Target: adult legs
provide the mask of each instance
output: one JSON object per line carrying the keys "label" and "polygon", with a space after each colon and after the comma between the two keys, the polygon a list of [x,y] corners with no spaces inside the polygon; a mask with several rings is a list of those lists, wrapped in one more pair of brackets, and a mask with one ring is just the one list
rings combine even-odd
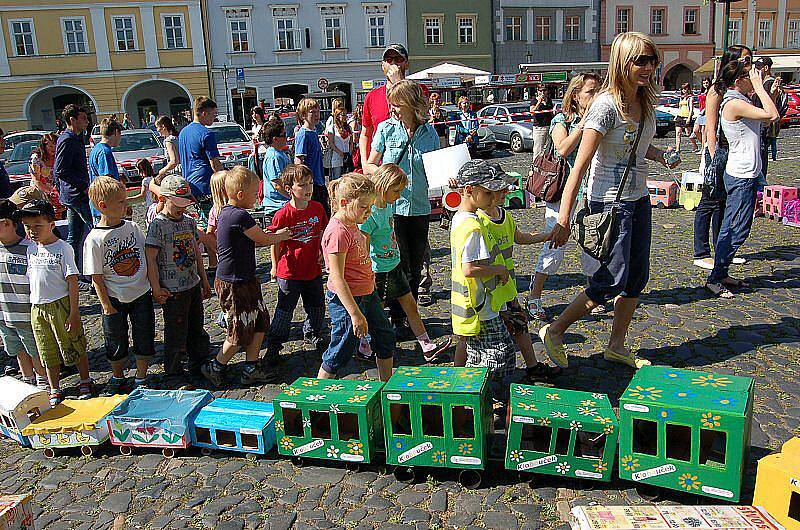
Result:
{"label": "adult legs", "polygon": [[728,270],[735,253],[748,237],[752,226],[754,205],[756,198],[756,179],[741,179],[733,177],[725,173],[725,184],[728,195],[723,219],[717,243],[714,268],[708,278],[708,284],[720,284],[728,278]]}
{"label": "adult legs", "polygon": [[67,217],[68,229],[67,242],[74,250],[76,262],[80,270],[82,270],[82,252],[83,242],[88,231],[93,227],[93,220],[87,195],[86,199],[80,198],[67,207]]}
{"label": "adult legs", "polygon": [[[428,239],[429,220],[427,215],[421,216],[402,216],[394,215],[395,231],[401,258],[401,266],[407,277],[414,298],[418,299],[425,249]],[[403,319],[405,314],[399,304],[393,302],[390,306],[390,313],[394,324]]]}

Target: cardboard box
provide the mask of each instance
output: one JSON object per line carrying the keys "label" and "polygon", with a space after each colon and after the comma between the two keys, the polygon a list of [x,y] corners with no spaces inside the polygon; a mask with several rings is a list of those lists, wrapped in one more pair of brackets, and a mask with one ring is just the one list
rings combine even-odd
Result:
{"label": "cardboard box", "polygon": [[204,406],[195,418],[190,428],[192,445],[212,449],[219,449],[235,451],[251,454],[266,454],[275,444],[274,403],[219,398]]}
{"label": "cardboard box", "polygon": [[651,505],[633,506],[599,506],[582,506],[573,508],[571,512],[571,522],[572,530],[684,530],[782,530],[782,528],[763,508],[751,506],[655,506]]}
{"label": "cardboard box", "polygon": [[290,456],[370,463],[375,457],[376,451],[382,449],[383,441],[380,406],[380,392],[384,384],[378,381],[328,380],[301,377],[274,398],[275,429],[279,454]]}
{"label": "cardboard box", "polygon": [[484,470],[487,457],[487,441],[491,426],[491,412],[488,402],[488,369],[478,367],[466,368],[446,367],[399,367],[383,389],[381,398],[386,429],[386,462],[393,465],[477,469]]}
{"label": "cardboard box", "polygon": [[21,495],[0,495],[0,530],[34,530],[34,517],[30,506],[32,497],[32,493],[28,493]]}
{"label": "cardboard box", "polygon": [[758,463],[756,482],[753,503],[764,507],[769,513],[774,518],[788,530],[800,530],[800,438],[796,437],[784,443],[780,451],[763,457]]}
{"label": "cardboard box", "polygon": [[618,423],[608,397],[603,394],[516,384],[511,384],[510,417],[504,467],[511,470],[607,481],[611,479],[618,437]]}
{"label": "cardboard box", "polygon": [[646,366],[637,371],[620,400],[619,472],[621,478],[665,488],[737,502],[740,497],[742,476],[748,454],[753,404],[753,380],[749,378],[656,366]]}

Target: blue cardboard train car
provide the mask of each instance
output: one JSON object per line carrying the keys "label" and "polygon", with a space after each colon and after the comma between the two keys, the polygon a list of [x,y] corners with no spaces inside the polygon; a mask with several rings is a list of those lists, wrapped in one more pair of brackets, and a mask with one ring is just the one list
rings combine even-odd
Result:
{"label": "blue cardboard train car", "polygon": [[191,440],[193,445],[209,450],[218,449],[241,452],[254,455],[267,453],[275,444],[276,438],[274,422],[274,409],[271,403],[219,398],[204,406],[194,420],[191,430]]}

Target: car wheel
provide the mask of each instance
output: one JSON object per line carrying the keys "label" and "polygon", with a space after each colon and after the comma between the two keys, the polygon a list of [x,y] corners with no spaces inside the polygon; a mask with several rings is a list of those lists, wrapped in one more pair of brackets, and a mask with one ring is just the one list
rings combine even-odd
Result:
{"label": "car wheel", "polygon": [[510,149],[515,153],[519,153],[523,151],[523,143],[521,135],[517,133],[513,133],[510,138]]}

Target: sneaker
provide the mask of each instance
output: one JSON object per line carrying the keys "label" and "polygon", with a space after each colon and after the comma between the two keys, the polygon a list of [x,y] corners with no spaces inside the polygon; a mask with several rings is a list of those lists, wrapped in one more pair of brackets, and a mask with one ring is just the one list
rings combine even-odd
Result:
{"label": "sneaker", "polygon": [[368,336],[361,339],[359,345],[358,349],[355,355],[356,359],[365,362],[370,362],[374,361],[374,355],[371,349],[370,340]]}
{"label": "sneaker", "polygon": [[49,400],[51,408],[56,406],[63,401],[63,393],[59,390],[51,389],[49,393]]}
{"label": "sneaker", "polygon": [[316,351],[320,349],[324,344],[324,339],[317,334],[313,332],[304,333],[304,341]]}
{"label": "sneaker", "polygon": [[534,299],[529,299],[527,305],[528,313],[531,318],[543,321],[547,321],[548,317],[546,312],[543,308],[541,298],[536,298]]}
{"label": "sneaker", "polygon": [[427,352],[423,352],[423,357],[425,361],[429,363],[440,362],[447,360],[442,356],[443,352],[449,348],[452,342],[452,337],[446,337],[440,342],[434,342],[435,348]]}
{"label": "sneaker", "polygon": [[556,377],[557,377],[562,373],[563,369],[557,366],[554,367],[538,361],[535,365],[525,368],[525,382],[532,384],[536,382],[551,380]]}
{"label": "sneaker", "polygon": [[49,389],[49,384],[47,378],[43,376],[41,376],[37,374],[36,377],[35,383],[38,389],[46,391],[50,390]]}
{"label": "sneaker", "polygon": [[274,370],[268,370],[263,367],[260,362],[252,366],[246,365],[240,376],[240,383],[242,386],[246,386],[263,383],[273,383],[278,381],[278,373]]}
{"label": "sneaker", "polygon": [[78,399],[83,400],[92,398],[95,394],[95,386],[93,381],[91,380],[85,382],[80,382],[78,387],[79,391]]}
{"label": "sneaker", "polygon": [[613,362],[624,364],[636,369],[652,364],[649,360],[637,357],[633,352],[625,353],[617,352],[607,347],[604,352],[604,359]]}
{"label": "sneaker", "polygon": [[203,376],[216,387],[220,387],[224,386],[225,382],[224,374],[222,369],[215,369],[213,366],[213,361],[209,361],[201,366],[200,370]]}
{"label": "sneaker", "polygon": [[732,260],[732,264],[737,265],[742,265],[746,263],[748,261],[744,258],[738,257],[734,257]]}
{"label": "sneaker", "polygon": [[7,376],[14,377],[20,374],[18,368],[12,365],[8,365],[7,367],[6,365],[4,372],[4,376]]}
{"label": "sneaker", "polygon": [[126,383],[126,378],[117,378],[112,376],[106,384],[100,396],[107,397],[124,394],[123,388]]}
{"label": "sneaker", "polygon": [[592,309],[590,312],[591,315],[596,316],[600,316],[606,314],[609,310],[609,306],[606,304],[600,304]]}
{"label": "sneaker", "polygon": [[429,292],[420,292],[417,301],[418,305],[423,306],[429,306],[433,304],[433,299]]}
{"label": "sneaker", "polygon": [[700,268],[707,270],[712,270],[714,266],[714,260],[710,257],[705,258],[693,259],[693,265]]}
{"label": "sneaker", "polygon": [[133,387],[135,389],[146,389],[150,388],[147,378],[143,379],[134,378],[134,382]]}

